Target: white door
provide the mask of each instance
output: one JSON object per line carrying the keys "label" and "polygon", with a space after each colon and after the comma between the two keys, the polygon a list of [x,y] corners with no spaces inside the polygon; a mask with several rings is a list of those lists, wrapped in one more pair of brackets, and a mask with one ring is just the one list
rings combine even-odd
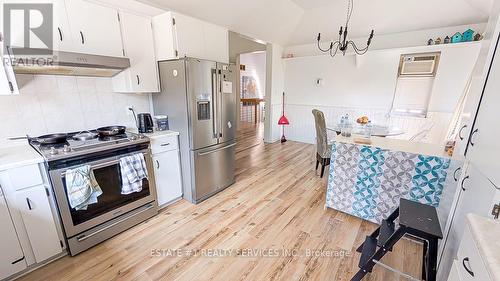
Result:
{"label": "white door", "polygon": [[478,169],[498,187],[500,187],[500,169],[499,152],[500,146],[498,141],[500,138],[500,126],[498,126],[498,105],[500,105],[500,78],[500,52],[497,51],[491,66],[491,70],[487,79],[474,127],[472,133],[466,157],[479,168]]}
{"label": "white door", "polygon": [[153,155],[154,168],[156,185],[158,201],[158,205],[161,206],[169,202],[182,196],[182,184],[180,167],[179,154],[179,150],[173,150]]}
{"label": "white door", "polygon": [[122,45],[120,29],[117,10],[111,8],[105,7],[82,0],[65,0],[66,8],[68,12],[68,17],[70,24],[70,28],[76,52],[100,55],[114,56],[121,57],[123,49]]}
{"label": "white door", "polygon": [[206,59],[205,47],[204,30],[204,22],[200,20],[183,15],[179,14],[174,14],[175,23],[174,27],[175,33],[177,40],[177,45],[178,57],[189,57],[202,59]]}
{"label": "white door", "polygon": [[150,93],[159,91],[159,87],[157,69],[151,20],[147,18],[126,13],[120,13],[120,19],[122,34],[125,56],[130,59],[131,67],[127,69],[113,78],[113,87],[116,92],[145,92]]}
{"label": "white door", "polygon": [[455,259],[462,236],[464,227],[466,224],[466,214],[473,213],[482,216],[492,218],[491,212],[495,203],[495,196],[497,192],[496,188],[492,185],[488,178],[484,177],[480,171],[473,163],[469,163],[468,168],[462,179],[459,187],[461,191],[450,228],[449,233],[445,233],[445,244],[438,272],[438,280],[446,280],[451,267],[453,259]]}
{"label": "white door", "polygon": [[62,250],[58,235],[45,188],[42,184],[34,187],[28,188],[22,190],[16,191],[16,195],[17,207],[20,213],[28,235],[33,252],[37,263],[41,262],[61,252]]}
{"label": "white door", "polygon": [[11,218],[6,202],[1,190],[0,191],[0,247],[1,251],[0,258],[0,280],[5,278],[22,270],[27,267],[21,247],[13,224]]}

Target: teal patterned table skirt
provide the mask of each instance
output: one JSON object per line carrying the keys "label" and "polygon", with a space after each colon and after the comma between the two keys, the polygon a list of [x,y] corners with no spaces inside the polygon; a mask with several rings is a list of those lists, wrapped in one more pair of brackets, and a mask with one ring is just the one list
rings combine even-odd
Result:
{"label": "teal patterned table skirt", "polygon": [[447,158],[421,155],[399,151],[388,150],[369,146],[336,142],[332,146],[332,152],[326,197],[326,206],[378,224],[399,206],[400,198],[404,198],[433,206],[438,207],[445,187],[452,176],[450,172],[451,160]]}

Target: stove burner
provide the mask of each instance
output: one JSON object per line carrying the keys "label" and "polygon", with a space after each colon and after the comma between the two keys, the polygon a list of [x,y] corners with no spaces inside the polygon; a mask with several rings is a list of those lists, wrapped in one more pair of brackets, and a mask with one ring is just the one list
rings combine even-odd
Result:
{"label": "stove burner", "polygon": [[72,139],[79,141],[85,141],[93,139],[98,137],[98,134],[95,132],[89,131],[85,131],[87,132],[81,132],[76,134],[72,136]]}
{"label": "stove burner", "polygon": [[119,147],[141,143],[145,143],[150,142],[148,138],[138,134],[126,132],[122,134],[111,136],[98,136],[97,130],[91,130],[89,131],[84,131],[69,133],[65,143],[53,144],[42,144],[34,141],[30,141],[31,146],[33,147],[48,161],[71,158],[77,156],[85,155],[88,153],[93,153]]}

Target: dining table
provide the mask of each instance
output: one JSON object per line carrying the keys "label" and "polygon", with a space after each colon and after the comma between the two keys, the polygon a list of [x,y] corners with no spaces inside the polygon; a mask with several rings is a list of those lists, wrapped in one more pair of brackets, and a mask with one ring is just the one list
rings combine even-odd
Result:
{"label": "dining table", "polygon": [[[384,137],[398,136],[401,135],[405,133],[405,131],[398,127],[393,126],[389,126],[379,125],[374,124],[373,126],[372,124],[371,136]],[[327,130],[335,132],[336,132],[338,136],[341,132],[341,128],[339,124],[327,124]],[[352,134],[357,134],[362,135],[364,130],[364,129],[361,125],[355,124],[352,129]]]}

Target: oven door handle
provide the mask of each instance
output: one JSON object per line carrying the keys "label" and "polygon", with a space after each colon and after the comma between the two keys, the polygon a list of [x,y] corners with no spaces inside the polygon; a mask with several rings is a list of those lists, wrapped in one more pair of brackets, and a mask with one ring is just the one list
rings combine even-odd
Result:
{"label": "oven door handle", "polygon": [[[114,165],[120,163],[120,159],[116,159],[102,163],[93,165],[90,166],[90,170],[93,170],[105,167]],[[68,169],[65,171],[61,172],[61,176],[65,176],[66,173]],[[145,158],[148,156],[148,153],[146,152],[141,153],[143,154]],[[127,156],[126,154],[125,156],[121,156],[123,157]],[[70,167],[69,169],[71,169]]]}
{"label": "oven door handle", "polygon": [[154,207],[153,204],[149,204],[148,207],[142,210],[131,215],[125,217],[103,228],[91,233],[87,235],[81,235],[77,237],[77,241],[80,242],[84,241],[102,232],[119,224],[127,220],[131,217],[145,212],[153,208]]}

